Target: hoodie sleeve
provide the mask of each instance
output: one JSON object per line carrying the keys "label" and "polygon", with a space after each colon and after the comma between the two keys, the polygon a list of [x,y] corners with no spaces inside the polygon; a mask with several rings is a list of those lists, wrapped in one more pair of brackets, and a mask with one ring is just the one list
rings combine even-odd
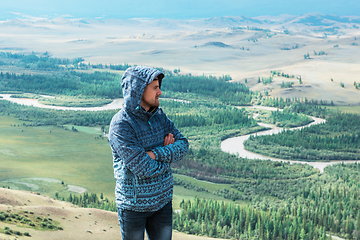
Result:
{"label": "hoodie sleeve", "polygon": [[[111,129],[109,136],[109,142],[114,154],[119,158],[124,161],[125,165],[133,174],[141,179],[154,177],[161,174],[170,167],[169,163],[160,162],[152,159],[139,144],[134,133],[131,129],[131,126],[127,123],[120,124],[112,124]],[[127,126],[120,126],[122,125],[129,125]]]}
{"label": "hoodie sleeve", "polygon": [[180,132],[175,126],[173,122],[169,119],[166,116],[166,123],[169,130],[169,133],[172,133],[174,137],[175,141],[174,143],[166,146],[157,147],[151,150],[154,152],[155,156],[155,160],[160,162],[167,163],[177,162],[178,161],[185,157],[187,153],[189,148],[189,144],[187,140]]}

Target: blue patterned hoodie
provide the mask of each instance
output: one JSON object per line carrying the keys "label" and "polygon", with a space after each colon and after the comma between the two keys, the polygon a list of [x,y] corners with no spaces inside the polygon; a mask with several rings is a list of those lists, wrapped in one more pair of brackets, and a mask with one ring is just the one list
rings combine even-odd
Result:
{"label": "blue patterned hoodie", "polygon": [[[109,142],[112,150],[113,158],[114,175],[116,182],[115,193],[117,208],[141,212],[152,212],[160,209],[172,200],[173,190],[173,178],[171,168],[171,163],[181,160],[188,152],[189,145],[187,140],[174,125],[172,121],[168,119],[162,110],[158,108],[151,112],[147,112],[141,105],[141,99],[146,86],[158,77],[160,87],[164,74],[157,70],[152,68],[139,66],[126,69],[121,82],[125,102],[124,106],[113,118],[110,125],[109,134]],[[165,146],[163,146],[165,136],[172,132],[175,139],[175,143]],[[155,160],[149,157],[146,151],[152,150],[156,156]]]}

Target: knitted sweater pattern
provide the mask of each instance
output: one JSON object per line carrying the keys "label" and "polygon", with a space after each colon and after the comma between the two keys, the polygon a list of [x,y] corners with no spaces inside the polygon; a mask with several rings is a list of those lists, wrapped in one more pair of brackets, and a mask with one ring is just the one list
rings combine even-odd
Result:
{"label": "knitted sweater pattern", "polygon": [[[172,200],[173,190],[173,178],[171,168],[171,163],[181,160],[187,154],[189,146],[187,139],[180,133],[171,120],[167,118],[164,112],[159,108],[152,112],[145,111],[141,106],[141,99],[146,86],[153,81],[158,76],[160,87],[164,74],[154,68],[139,66],[126,69],[121,82],[125,102],[124,106],[113,118],[110,125],[109,134],[109,141],[112,151],[113,159],[114,175],[116,182],[115,193],[117,208],[141,212],[151,212],[159,210]],[[172,132],[175,139],[175,143],[165,146],[163,146],[165,136]],[[145,152],[151,150],[155,155],[155,161]]]}

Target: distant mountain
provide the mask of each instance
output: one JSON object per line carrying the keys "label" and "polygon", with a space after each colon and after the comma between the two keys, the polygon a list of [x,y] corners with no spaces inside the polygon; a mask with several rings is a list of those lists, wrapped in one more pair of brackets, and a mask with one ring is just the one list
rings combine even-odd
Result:
{"label": "distant mountain", "polygon": [[170,31],[173,30],[185,30],[229,28],[238,28],[251,27],[255,30],[259,30],[266,29],[269,25],[280,26],[289,26],[295,24],[297,24],[314,27],[337,27],[340,23],[341,25],[348,24],[353,25],[360,24],[360,17],[352,16],[342,16],[318,14],[314,13],[315,14],[306,14],[297,16],[289,15],[280,15],[276,17],[270,16],[249,17],[243,16],[230,16],[196,19],[187,20],[163,19],[149,19],[145,18],[123,19],[108,19],[104,20],[94,19],[68,18],[60,17],[51,19],[45,18],[18,18],[0,22],[0,26],[11,26],[23,28],[40,27],[51,28],[51,26],[69,26],[87,28],[93,25],[111,25],[131,27],[142,29],[157,28]]}
{"label": "distant mountain", "polygon": [[330,26],[335,24],[336,23],[355,23],[360,24],[360,17],[346,17],[348,16],[343,17],[334,15],[330,15],[312,14],[305,14],[292,21],[294,23],[298,23],[315,26]]}

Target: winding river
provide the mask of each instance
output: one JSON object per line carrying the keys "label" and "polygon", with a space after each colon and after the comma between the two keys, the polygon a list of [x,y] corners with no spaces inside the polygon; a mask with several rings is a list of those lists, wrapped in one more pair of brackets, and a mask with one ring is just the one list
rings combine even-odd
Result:
{"label": "winding river", "polygon": [[[260,159],[267,160],[269,159],[273,161],[280,161],[294,163],[308,164],[320,170],[320,172],[323,172],[325,167],[329,165],[345,162],[343,163],[349,163],[360,162],[360,161],[356,160],[352,161],[352,160],[341,161],[341,160],[326,162],[315,162],[295,161],[283,159],[280,159],[262,155],[245,150],[244,141],[248,139],[251,134],[230,138],[225,140],[221,142],[221,149],[226,152],[236,154],[240,157],[251,159]],[[259,136],[262,135],[268,135],[280,133],[284,128],[276,127],[275,125],[262,123],[258,123],[259,125],[272,128],[270,130],[262,131],[255,134]],[[290,130],[300,129],[306,127],[316,124],[324,123],[326,121],[320,118],[312,117],[314,121],[306,125],[300,127],[290,128]],[[260,108],[266,110],[274,111],[278,110],[277,108],[269,107],[258,106],[248,107],[251,108]]]}
{"label": "winding river", "polygon": [[[221,149],[226,152],[232,153],[244,158],[253,159],[260,159],[276,161],[281,161],[295,163],[308,164],[318,169],[322,172],[326,166],[343,162],[348,163],[360,162],[359,160],[334,161],[326,162],[312,162],[296,161],[281,159],[265,156],[245,150],[243,142],[248,139],[251,134],[230,138],[225,140],[221,142]],[[61,110],[74,110],[97,111],[115,109],[120,109],[125,101],[122,98],[116,99],[111,103],[100,107],[66,107],[45,105],[40,103],[35,99],[17,98],[13,98],[9,97],[13,94],[0,94],[1,98],[15,103],[42,108],[54,109]],[[271,128],[270,130],[258,132],[257,135],[268,135],[280,133],[283,129],[271,124],[259,123],[259,125]],[[310,126],[314,124],[319,124],[325,122],[325,120],[320,118],[312,117],[314,121],[309,124],[299,127],[289,129],[291,130],[298,129]],[[244,108],[255,108],[273,111],[275,111],[279,109],[271,107],[255,106]],[[41,95],[44,97],[50,97],[52,96]]]}
{"label": "winding river", "polygon": [[[1,97],[3,97],[2,99],[10,101],[14,103],[20,104],[28,106],[32,106],[42,108],[61,110],[65,110],[84,111],[96,111],[109,110],[120,109],[122,106],[124,102],[125,101],[121,98],[113,100],[111,103],[100,107],[70,107],[56,106],[46,105],[39,103],[37,99],[19,98],[11,98],[11,95],[14,95],[12,94],[0,94]],[[51,97],[53,96],[41,95],[39,96],[46,97]]]}

